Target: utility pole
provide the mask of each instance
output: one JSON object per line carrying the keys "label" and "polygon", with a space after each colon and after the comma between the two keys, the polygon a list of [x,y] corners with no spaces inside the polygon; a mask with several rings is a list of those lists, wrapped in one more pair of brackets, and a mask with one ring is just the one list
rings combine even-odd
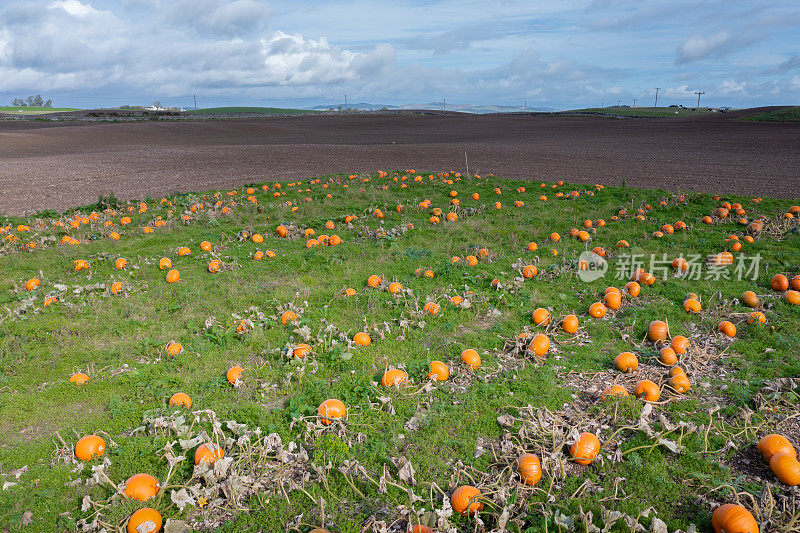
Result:
{"label": "utility pole", "polygon": [[695,93],[693,93],[698,95],[697,108],[697,112],[699,113],[700,96],[706,93],[702,91],[695,91]]}
{"label": "utility pole", "polygon": [[526,112],[527,108],[527,101],[525,100],[524,99],[523,112]]}
{"label": "utility pole", "polygon": [[347,97],[346,92],[344,96],[345,110],[347,110]]}
{"label": "utility pole", "polygon": [[197,110],[196,93],[194,96],[194,109]]}
{"label": "utility pole", "polygon": [[636,100],[634,97],[633,102],[633,107],[637,106],[636,105],[637,98]]}
{"label": "utility pole", "polygon": [[446,111],[446,100],[447,99],[443,98],[443,106],[442,108],[443,112]]}
{"label": "utility pole", "polygon": [[655,97],[655,102],[654,107],[657,108],[658,94],[660,88],[655,88],[656,92]]}
{"label": "utility pole", "polygon": [[621,99],[618,99],[618,102],[617,107],[620,107],[621,101]]}

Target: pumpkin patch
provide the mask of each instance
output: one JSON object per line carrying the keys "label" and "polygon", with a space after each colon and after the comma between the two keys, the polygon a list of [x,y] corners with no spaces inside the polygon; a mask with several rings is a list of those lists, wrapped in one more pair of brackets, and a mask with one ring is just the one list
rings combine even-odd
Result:
{"label": "pumpkin patch", "polygon": [[[0,509],[28,509],[62,529],[158,531],[181,521],[194,530],[275,528],[303,532],[363,528],[373,531],[580,531],[645,529],[739,531],[786,530],[800,514],[798,444],[800,317],[799,211],[786,200],[637,190],[626,187],[568,184],[558,179],[524,181],[452,171],[422,172],[411,169],[259,183],[231,189],[173,195],[158,201],[116,201],[66,213],[0,219],[0,301],[2,313],[0,392],[7,438],[0,450]],[[0,512],[0,524],[16,531],[22,516]]]}

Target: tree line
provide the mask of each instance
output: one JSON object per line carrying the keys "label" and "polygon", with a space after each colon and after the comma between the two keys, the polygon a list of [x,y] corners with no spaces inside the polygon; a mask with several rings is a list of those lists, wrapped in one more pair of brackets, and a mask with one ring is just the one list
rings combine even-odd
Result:
{"label": "tree line", "polygon": [[40,94],[35,96],[30,96],[24,99],[20,98],[16,98],[12,101],[11,106],[14,107],[44,107],[51,108],[53,107],[53,103],[52,99],[44,100]]}

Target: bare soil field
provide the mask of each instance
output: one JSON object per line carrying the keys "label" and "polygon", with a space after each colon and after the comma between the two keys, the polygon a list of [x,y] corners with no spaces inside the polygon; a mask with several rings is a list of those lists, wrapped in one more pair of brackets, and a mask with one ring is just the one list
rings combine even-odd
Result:
{"label": "bare soil field", "polygon": [[539,117],[531,115],[478,115],[448,114],[321,116],[213,121],[155,121],[131,123],[94,123],[27,121],[0,121],[0,213],[19,214],[44,209],[61,210],[96,201],[98,195],[113,193],[122,199],[156,197],[169,193],[231,187],[255,181],[303,178],[326,173],[406,168],[465,171],[465,150],[471,172],[493,173],[497,176],[619,185],[624,179],[628,186],[796,198],[800,177],[800,124],[736,121],[734,112],[722,116],[664,119],[617,119],[586,117]]}

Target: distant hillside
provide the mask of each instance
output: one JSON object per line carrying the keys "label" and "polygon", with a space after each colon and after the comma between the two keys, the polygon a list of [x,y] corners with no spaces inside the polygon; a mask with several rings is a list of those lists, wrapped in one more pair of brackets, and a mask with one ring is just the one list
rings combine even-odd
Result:
{"label": "distant hillside", "polygon": [[563,111],[562,113],[593,113],[619,116],[642,117],[660,117],[693,116],[701,114],[708,114],[722,111],[711,108],[700,107],[699,111],[693,108],[671,107],[641,107],[619,106],[610,106],[601,108],[588,108]]}
{"label": "distant hillside", "polygon": [[63,112],[76,111],[79,109],[73,108],[64,108],[42,107],[22,107],[0,106],[0,113],[7,114],[21,115],[26,114],[28,115],[33,114],[41,114]]}
{"label": "distant hillside", "polygon": [[[311,107],[310,109],[324,111],[331,109],[336,111],[341,106],[342,110],[378,111],[383,109],[388,110],[434,110],[441,111],[443,107],[443,102],[435,102],[412,104],[397,105],[383,104],[374,104],[365,102],[353,103],[348,103],[345,109],[344,103],[339,103],[328,105],[320,105]],[[524,111],[533,112],[544,112],[553,111],[553,108],[537,107],[531,107],[500,105],[481,105],[455,104],[445,103],[444,107],[446,111],[455,111],[459,112],[480,114],[489,113],[520,112]]]}
{"label": "distant hillside", "polygon": [[795,106],[793,107],[787,107],[765,111],[746,116],[741,117],[741,120],[775,122],[800,122],[800,106]]}
{"label": "distant hillside", "polygon": [[315,113],[316,111],[312,109],[275,108],[271,107],[215,107],[211,108],[206,108],[195,110],[186,110],[185,113],[212,114],[239,113],[283,114],[302,114]]}

